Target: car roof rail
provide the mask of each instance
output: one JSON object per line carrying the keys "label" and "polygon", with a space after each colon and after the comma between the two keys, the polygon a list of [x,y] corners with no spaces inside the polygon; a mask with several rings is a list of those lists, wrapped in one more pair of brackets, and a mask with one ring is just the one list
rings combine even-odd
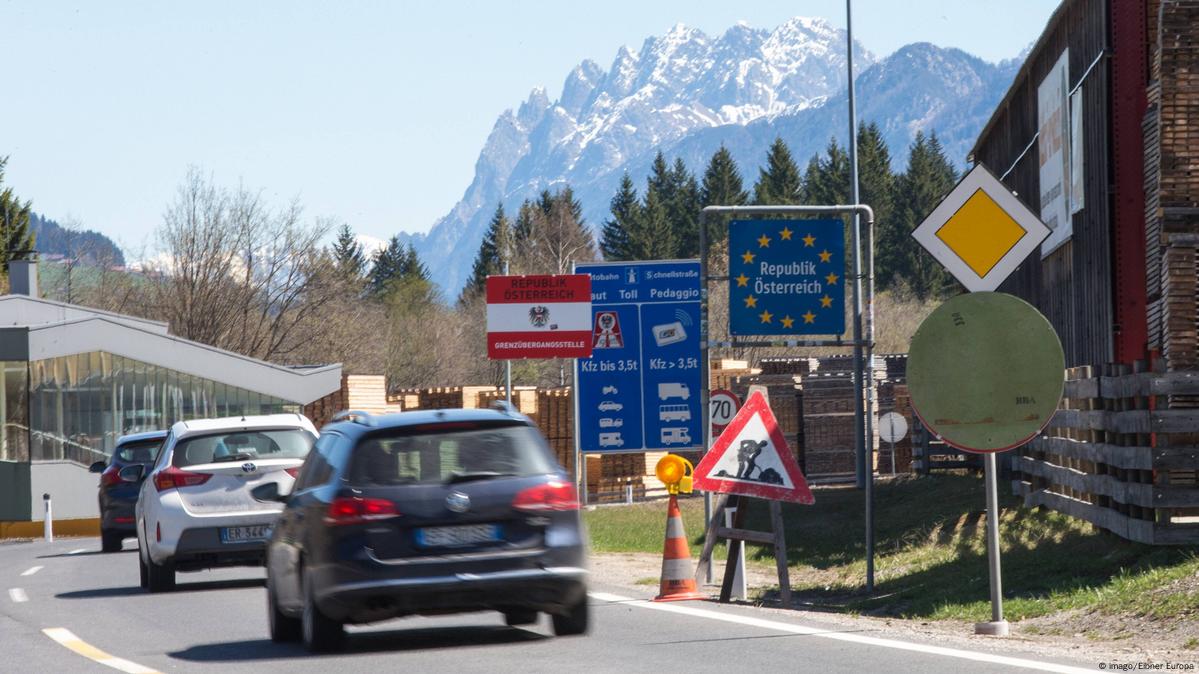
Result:
{"label": "car roof rail", "polygon": [[373,416],[369,412],[358,410],[345,410],[335,414],[331,419],[331,423],[344,421],[372,427],[377,425]]}
{"label": "car roof rail", "polygon": [[489,408],[511,416],[516,416],[520,415],[520,411],[509,401],[502,399],[497,399],[490,404]]}

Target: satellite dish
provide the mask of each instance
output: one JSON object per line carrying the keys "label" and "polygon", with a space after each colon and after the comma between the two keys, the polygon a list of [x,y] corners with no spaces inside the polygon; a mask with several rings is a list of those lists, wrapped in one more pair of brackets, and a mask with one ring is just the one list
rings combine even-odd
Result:
{"label": "satellite dish", "polygon": [[913,407],[923,423],[950,445],[966,451],[984,453],[1011,450],[1034,438],[1047,425],[1058,407],[1064,384],[1064,355],[1058,336],[1046,318],[1027,302],[1003,293],[977,292],[956,296],[938,307],[921,325],[912,339],[908,365],[908,382]]}

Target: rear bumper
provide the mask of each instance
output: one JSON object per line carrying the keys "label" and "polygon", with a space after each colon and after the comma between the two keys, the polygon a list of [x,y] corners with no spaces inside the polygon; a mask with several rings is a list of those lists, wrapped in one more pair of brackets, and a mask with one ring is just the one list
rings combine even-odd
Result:
{"label": "rear bumper", "polygon": [[461,573],[408,578],[395,578],[345,583],[317,589],[316,602],[323,612],[333,619],[354,623],[366,622],[413,614],[436,614],[483,610],[530,609],[554,613],[561,612],[585,599],[587,570],[581,567],[564,566],[500,571],[486,573]]}
{"label": "rear bumper", "polygon": [[172,558],[177,569],[183,571],[235,566],[262,566],[265,557],[266,541],[231,543],[223,543],[220,538],[219,527],[186,529],[181,533]]}

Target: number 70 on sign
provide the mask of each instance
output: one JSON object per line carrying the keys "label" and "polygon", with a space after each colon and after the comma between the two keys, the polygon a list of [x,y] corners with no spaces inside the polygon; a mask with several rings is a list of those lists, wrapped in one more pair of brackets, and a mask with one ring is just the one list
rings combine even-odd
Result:
{"label": "number 70 on sign", "polygon": [[715,438],[733,419],[741,406],[741,401],[736,394],[728,390],[713,390],[709,397],[709,418],[712,428],[712,433]]}

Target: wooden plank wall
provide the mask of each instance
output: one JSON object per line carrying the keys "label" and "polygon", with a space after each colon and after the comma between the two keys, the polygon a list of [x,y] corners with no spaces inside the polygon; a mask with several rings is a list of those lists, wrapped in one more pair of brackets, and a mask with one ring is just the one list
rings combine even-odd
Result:
{"label": "wooden plank wall", "polygon": [[[1108,62],[1100,60],[1082,86],[1084,100],[1085,208],[1073,216],[1073,237],[1043,260],[1039,250],[1033,253],[999,290],[1025,298],[1047,316],[1061,337],[1068,366],[1111,362],[1113,350],[1113,280],[1112,259],[1109,125],[1110,75]],[[1029,69],[1013,83],[1013,90],[977,143],[975,158],[1001,177],[1011,169],[1004,181],[1035,213],[1039,213],[1039,164],[1036,144],[1020,157],[1037,132],[1037,87],[1068,46],[1070,86],[1077,84],[1090,64],[1107,49],[1107,0],[1068,0],[1036,51],[1029,55]]]}

